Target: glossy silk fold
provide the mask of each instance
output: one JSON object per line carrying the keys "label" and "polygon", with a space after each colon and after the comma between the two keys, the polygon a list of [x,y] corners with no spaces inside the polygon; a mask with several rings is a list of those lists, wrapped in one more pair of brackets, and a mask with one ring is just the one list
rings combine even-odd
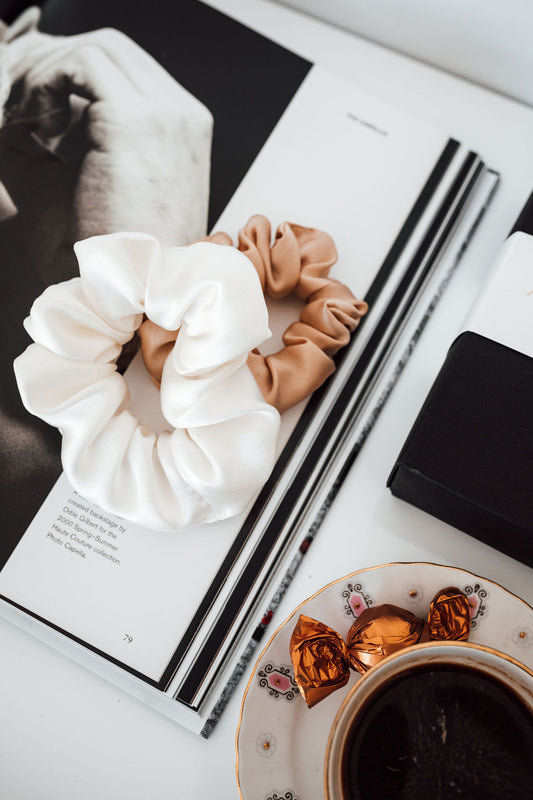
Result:
{"label": "glossy silk fold", "polygon": [[[255,268],[265,295],[277,300],[293,293],[306,302],[299,319],[290,325],[283,335],[284,349],[264,357],[255,347],[248,357],[248,365],[256,380],[266,401],[274,406],[282,413],[314,392],[335,370],[334,355],[349,342],[351,332],[356,328],[362,315],[367,312],[367,304],[357,299],[345,285],[329,277],[329,271],[337,259],[337,252],[332,238],[326,232],[286,222],[279,225],[271,245],[271,223],[263,215],[254,215],[239,232],[237,249],[247,256]],[[140,329],[141,345],[146,366],[156,384],[160,381],[166,357],[171,350],[177,332],[163,331],[147,319]],[[231,246],[232,241],[228,234],[218,232],[205,240]]]}
{"label": "glossy silk fold", "polygon": [[[62,431],[62,463],[68,479],[82,495],[108,511],[150,528],[172,529],[226,518],[244,510],[271,472],[275,459],[280,414],[264,399],[247,363],[248,353],[270,336],[267,311],[259,279],[249,260],[237,250],[205,241],[185,247],[164,247],[152,236],[136,233],[117,233],[85,240],[75,245],[81,276],[48,288],[35,302],[24,325],[34,341],[15,362],[15,372],[25,408]],[[168,351],[161,374],[161,409],[170,429],[159,434],[147,430],[131,412],[128,386],[116,369],[116,358],[145,319],[164,332],[180,330]]]}

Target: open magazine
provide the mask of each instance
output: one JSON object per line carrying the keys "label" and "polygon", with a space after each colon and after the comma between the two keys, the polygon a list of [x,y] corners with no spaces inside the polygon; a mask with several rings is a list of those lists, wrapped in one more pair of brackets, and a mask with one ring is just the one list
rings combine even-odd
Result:
{"label": "open magazine", "polygon": [[[39,488],[33,493],[30,469],[16,503],[7,503],[9,534],[3,543],[0,588],[2,614],[191,729],[207,735],[320,524],[346,472],[367,437],[389,392],[490,200],[499,179],[474,152],[437,129],[280,48],[210,8],[194,3],[181,21],[184,40],[194,32],[198,63],[210,42],[231,41],[238,57],[218,66],[234,72],[213,91],[201,68],[187,63],[188,88],[208,105],[216,94],[210,226],[234,237],[253,213],[265,214],[275,226],[285,220],[325,230],[333,236],[340,256],[331,273],[369,303],[369,311],[339,358],[335,374],[310,400],[284,414],[278,460],[269,480],[245,515],[222,522],[174,532],[148,531],[105,512],[75,492],[63,475],[56,476],[49,463],[34,478]],[[138,354],[126,373],[135,414],[155,430],[162,426],[157,393]],[[244,115],[228,114],[226,106],[235,101],[235,75],[271,93]],[[291,300],[270,304],[271,351],[278,349],[281,332],[298,314],[298,302]],[[11,310],[12,325],[21,325],[32,299],[25,297]],[[16,410],[18,429],[34,424],[22,408]],[[142,28],[131,30],[126,31],[143,45]],[[5,457],[6,469],[16,471],[9,448]],[[58,457],[58,437],[49,445]]]}

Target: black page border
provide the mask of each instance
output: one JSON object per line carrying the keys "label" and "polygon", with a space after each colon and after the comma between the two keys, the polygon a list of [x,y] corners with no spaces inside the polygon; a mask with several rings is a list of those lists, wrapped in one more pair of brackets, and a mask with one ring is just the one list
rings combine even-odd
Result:
{"label": "black page border", "polygon": [[[304,410],[276,463],[273,472],[258,497],[220,567],[181,642],[170,665],[177,669],[186,652],[192,639],[225,581],[242,548],[250,536],[264,507],[289,464],[291,455],[320,405],[332,377],[314,393]],[[390,275],[395,265],[452,161],[460,145],[456,140],[450,139],[447,143],[423,187],[371,285],[365,298],[371,308]],[[284,508],[291,509],[295,494],[289,490],[285,495],[263,535],[266,539],[268,531],[273,534],[286,516]],[[339,354],[338,362],[347,357],[356,339],[357,333]],[[366,349],[363,353],[368,359],[379,343],[379,338],[373,334],[371,351]],[[390,303],[377,327],[381,329],[382,325],[386,325],[385,316],[392,314]],[[356,333],[362,330],[372,317],[370,312],[361,321]],[[328,434],[323,428],[318,440],[321,449]],[[354,380],[351,376],[348,381],[353,391]],[[343,407],[336,402],[337,415]],[[332,419],[333,409],[328,415],[328,421]],[[348,397],[343,389],[342,398]],[[359,359],[354,369],[359,367]],[[296,476],[290,480],[296,482]],[[331,420],[330,427],[335,423]]]}
{"label": "black page border", "polygon": [[[0,594],[1,599],[149,685],[164,692],[191,646],[198,630],[217,594],[225,582],[239,553],[251,534],[264,507],[289,464],[292,451],[303,435],[313,415],[318,408],[328,385],[329,380],[311,398],[277,461],[272,474],[239,531],[187,629],[159,680],[151,678],[89,643]],[[450,138],[444,148],[380,268],[365,298],[370,303],[374,303],[385,284],[395,264],[438,187],[460,146],[458,141]],[[211,634],[204,645],[175,698],[179,702],[195,711],[199,707],[192,704],[201,681],[220,646],[228,630],[228,624],[226,616],[223,625],[220,619],[216,627],[216,643]],[[267,547],[261,562],[265,560],[275,541],[268,542],[268,536],[273,530],[277,538],[281,530],[282,520],[286,518],[299,492],[293,478],[288,490],[280,502],[259,543],[264,547],[255,549],[250,563],[255,565],[260,553]],[[315,443],[322,447],[328,439],[324,426]],[[344,359],[356,339],[356,335],[340,355]],[[373,344],[372,352],[379,343],[379,336],[372,335],[371,340]],[[235,592],[233,591],[225,605],[232,601],[235,607]],[[358,332],[369,318],[369,313],[358,326]],[[245,595],[249,593],[253,583],[248,580]],[[355,378],[351,376],[348,382],[352,391]],[[376,330],[386,323],[384,314]],[[390,316],[392,311],[390,302],[385,313]],[[304,464],[309,464],[309,453],[304,460]],[[251,567],[249,563],[245,574],[249,574]],[[242,587],[243,575],[237,584]],[[341,409],[337,398],[336,408]],[[358,370],[359,360],[353,371]],[[300,478],[302,467],[297,474]],[[332,425],[330,412],[328,419]],[[198,665],[201,658],[203,666]]]}
{"label": "black page border", "polygon": [[[284,541],[268,573],[273,571],[291,537],[295,523],[286,532],[283,525],[299,496],[301,486],[306,484],[306,477],[311,473],[319,453],[329,445],[331,451],[335,450],[336,443],[331,444],[331,436],[350,399],[361,379],[368,362],[382,342],[382,337],[399,302],[409,288],[409,283],[434,241],[436,234],[451,206],[459,195],[463,195],[458,203],[450,220],[439,237],[439,243],[411,291],[406,308],[409,309],[428,273],[430,273],[455,222],[462,212],[484,168],[480,162],[465,187],[465,182],[479,157],[471,151],[465,158],[459,173],[447,194],[428,231],[382,316],[367,346],[358,360],[295,476],[291,476],[291,483],[263,533],[261,539],[246,568],[226,602],[225,609],[218,619],[176,695],[176,699],[188,706],[192,705],[202,680],[209,669],[227,636],[230,620],[234,619],[253,586],[253,575],[257,574],[283,533]],[[289,440],[287,447],[290,453],[305,430],[297,425],[295,432],[297,439],[293,442]],[[315,489],[314,484],[306,489],[306,495],[311,496]],[[338,435],[338,439],[345,433],[343,428]],[[250,519],[252,529],[256,520]]]}

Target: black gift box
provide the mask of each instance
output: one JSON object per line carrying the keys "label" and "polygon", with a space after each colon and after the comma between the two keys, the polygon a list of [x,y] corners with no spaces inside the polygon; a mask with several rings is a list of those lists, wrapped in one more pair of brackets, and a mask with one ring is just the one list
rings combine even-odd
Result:
{"label": "black gift box", "polygon": [[407,439],[387,482],[393,494],[533,567],[533,358],[475,333],[465,332],[456,339]]}

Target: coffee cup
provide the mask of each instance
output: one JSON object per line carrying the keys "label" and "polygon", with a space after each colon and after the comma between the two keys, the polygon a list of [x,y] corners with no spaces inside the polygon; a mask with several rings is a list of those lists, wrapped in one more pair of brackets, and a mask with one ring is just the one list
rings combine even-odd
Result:
{"label": "coffee cup", "polygon": [[325,795],[328,800],[414,800],[489,799],[509,796],[516,800],[531,800],[533,760],[533,672],[516,660],[498,651],[468,642],[431,642],[408,648],[386,658],[362,677],[346,697],[337,714],[330,733],[325,760]]}

